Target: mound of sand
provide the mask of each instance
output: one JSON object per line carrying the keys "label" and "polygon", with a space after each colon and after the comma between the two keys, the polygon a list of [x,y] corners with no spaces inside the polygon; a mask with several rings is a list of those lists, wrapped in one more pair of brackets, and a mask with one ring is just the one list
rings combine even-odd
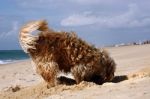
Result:
{"label": "mound of sand", "polygon": [[150,77],[150,67],[148,68],[144,68],[140,70],[139,71],[132,74],[130,74],[128,75],[128,79],[134,79],[132,78],[136,79],[134,78],[138,79],[146,77]]}

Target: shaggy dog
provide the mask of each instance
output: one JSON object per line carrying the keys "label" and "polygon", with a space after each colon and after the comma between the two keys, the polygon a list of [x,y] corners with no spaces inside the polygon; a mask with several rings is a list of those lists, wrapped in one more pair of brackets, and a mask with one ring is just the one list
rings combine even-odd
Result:
{"label": "shaggy dog", "polygon": [[[81,39],[77,37],[78,36],[74,33],[62,32],[58,32],[48,28],[47,23],[47,22],[42,20],[38,21],[31,22],[22,27],[22,28],[20,32],[20,43],[24,51],[29,54],[32,60],[33,65],[36,67],[36,72],[42,76],[44,80],[48,83],[48,86],[54,86],[58,84],[57,75],[58,77],[59,72],[71,73],[74,77],[77,84],[81,82],[82,81],[93,81],[99,84],[103,83],[104,82],[110,81],[114,78],[114,74],[116,66],[114,60],[110,57],[106,51],[102,49],[98,49],[93,46],[90,45]],[[36,35],[31,34],[32,32],[37,30],[41,31],[40,32],[40,33]]]}

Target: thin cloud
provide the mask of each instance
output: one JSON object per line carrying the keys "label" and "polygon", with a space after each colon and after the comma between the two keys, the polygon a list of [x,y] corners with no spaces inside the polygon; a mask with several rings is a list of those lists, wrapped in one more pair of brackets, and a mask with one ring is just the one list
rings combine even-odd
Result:
{"label": "thin cloud", "polygon": [[75,14],[68,17],[62,20],[61,23],[62,26],[78,26],[89,25],[97,23],[97,22],[99,18],[95,16],[91,15],[90,16],[90,12],[88,15],[85,11],[83,14]]}
{"label": "thin cloud", "polygon": [[107,0],[71,0],[72,2],[76,2],[77,3],[86,5],[87,4],[91,4],[89,5],[94,4],[103,3]]}
{"label": "thin cloud", "polygon": [[49,9],[53,8],[51,9],[55,8],[59,8],[60,6],[66,4],[64,3],[68,1],[62,0],[64,1],[58,0],[35,0],[37,1],[31,0],[16,0],[17,4],[21,7],[26,8],[31,8],[32,11],[34,8],[45,9]]}
{"label": "thin cloud", "polygon": [[92,25],[94,24],[99,27],[106,28],[125,28],[140,27],[150,25],[150,16],[148,17],[143,17],[140,15],[141,13],[137,5],[135,4],[130,4],[127,11],[122,13],[123,14],[112,16],[107,16],[103,17],[99,15],[100,16],[95,15],[91,13],[75,14],[72,15],[62,20],[60,24],[63,26],[79,26]]}
{"label": "thin cloud", "polygon": [[17,32],[19,28],[18,27],[18,22],[17,21],[13,21],[12,24],[12,29],[11,30],[7,32],[2,32],[0,35],[1,40],[3,37],[3,39],[6,38],[10,38],[12,36],[13,38],[15,34],[16,35],[19,33]]}

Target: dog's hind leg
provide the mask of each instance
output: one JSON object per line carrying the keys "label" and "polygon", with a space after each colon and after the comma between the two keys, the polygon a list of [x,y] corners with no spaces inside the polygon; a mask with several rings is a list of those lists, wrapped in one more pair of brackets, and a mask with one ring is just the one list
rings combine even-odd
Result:
{"label": "dog's hind leg", "polygon": [[56,85],[57,85],[57,75],[59,71],[59,68],[57,63],[55,62],[49,62],[42,64],[38,66],[37,70],[39,74],[40,74],[47,83],[47,87],[50,88],[48,87],[52,87]]}

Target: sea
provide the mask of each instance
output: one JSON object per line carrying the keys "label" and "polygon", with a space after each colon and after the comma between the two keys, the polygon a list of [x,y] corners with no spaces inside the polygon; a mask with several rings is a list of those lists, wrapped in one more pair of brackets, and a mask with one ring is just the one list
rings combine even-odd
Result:
{"label": "sea", "polygon": [[29,57],[25,52],[24,54],[23,50],[0,50],[0,64],[6,64],[15,62],[23,60],[29,59]]}

